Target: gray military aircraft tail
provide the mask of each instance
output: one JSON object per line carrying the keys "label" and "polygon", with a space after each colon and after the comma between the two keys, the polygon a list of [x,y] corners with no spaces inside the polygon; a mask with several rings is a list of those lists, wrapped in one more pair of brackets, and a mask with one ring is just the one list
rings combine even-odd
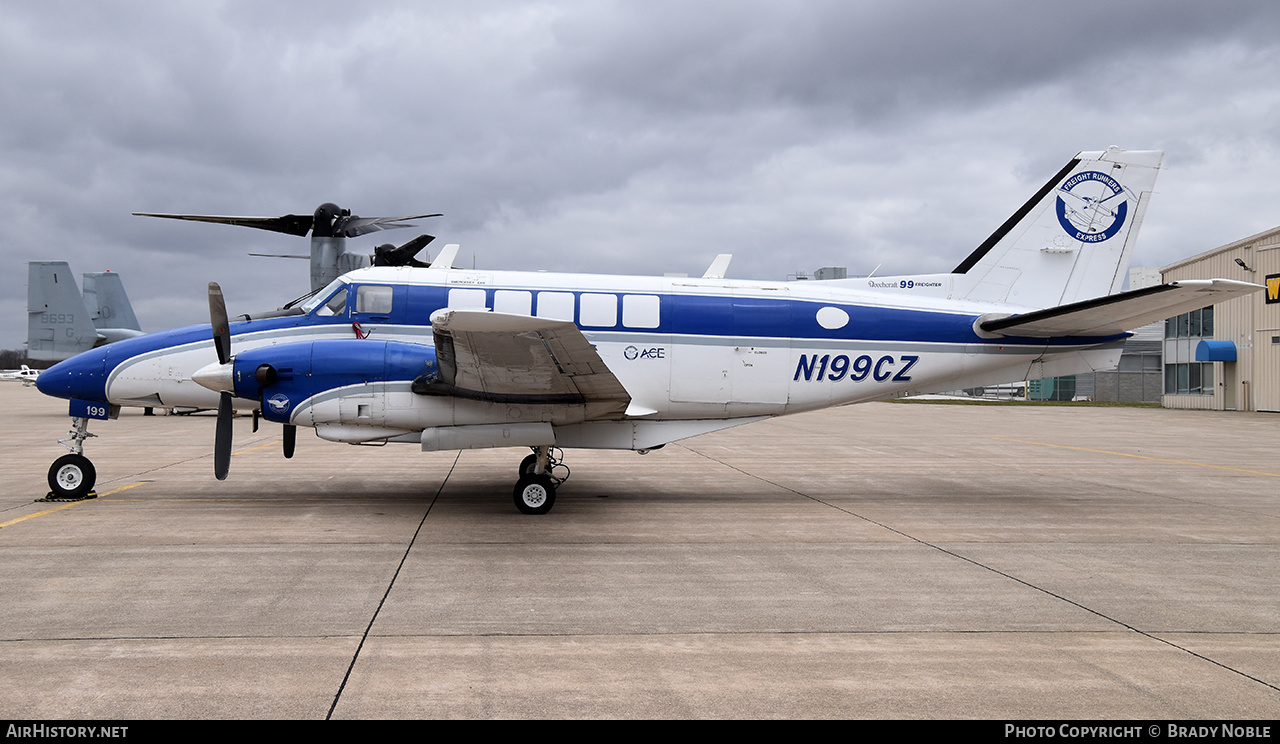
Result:
{"label": "gray military aircraft tail", "polygon": [[33,261],[28,263],[28,355],[31,359],[57,361],[64,360],[89,349],[126,338],[142,335],[139,323],[127,297],[119,274],[111,272],[92,272],[83,274],[84,293],[80,292],[68,263],[64,261]]}

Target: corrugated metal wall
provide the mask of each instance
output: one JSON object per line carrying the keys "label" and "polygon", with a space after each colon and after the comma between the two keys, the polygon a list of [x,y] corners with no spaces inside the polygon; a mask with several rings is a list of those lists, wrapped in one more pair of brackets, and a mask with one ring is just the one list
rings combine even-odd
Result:
{"label": "corrugated metal wall", "polygon": [[[1215,305],[1213,339],[1233,341],[1237,349],[1235,369],[1229,369],[1230,363],[1214,363],[1215,390],[1215,395],[1163,395],[1163,405],[1172,408],[1199,408],[1280,411],[1280,302],[1268,303],[1266,291]],[[1267,276],[1280,274],[1280,228],[1276,228],[1166,267],[1162,271],[1164,283],[1185,279],[1227,278],[1264,284]],[[1248,271],[1235,262],[1237,258],[1254,271]]]}

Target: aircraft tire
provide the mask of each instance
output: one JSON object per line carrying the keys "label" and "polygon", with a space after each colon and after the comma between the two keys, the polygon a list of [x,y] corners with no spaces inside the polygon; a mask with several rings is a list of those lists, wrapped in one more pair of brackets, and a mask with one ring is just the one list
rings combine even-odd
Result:
{"label": "aircraft tire", "polygon": [[80,499],[86,497],[92,490],[96,481],[96,471],[90,460],[82,455],[74,454],[67,454],[54,461],[48,472],[48,483],[54,497],[62,499]]}
{"label": "aircraft tire", "polygon": [[522,476],[533,474],[536,467],[537,459],[537,454],[530,454],[523,459],[520,464],[518,470],[518,475]]}
{"label": "aircraft tire", "polygon": [[550,477],[545,474],[539,475],[525,474],[517,481],[514,491],[514,501],[517,508],[521,513],[531,515],[539,515],[548,513],[554,505],[555,499],[555,488]]}

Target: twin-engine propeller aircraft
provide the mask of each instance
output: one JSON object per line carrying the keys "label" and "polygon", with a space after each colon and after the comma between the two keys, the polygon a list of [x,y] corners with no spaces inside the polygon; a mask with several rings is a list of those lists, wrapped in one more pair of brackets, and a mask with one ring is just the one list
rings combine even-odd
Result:
{"label": "twin-engine propeller aircraft", "polygon": [[728,257],[721,255],[699,279],[461,270],[451,267],[457,247],[449,245],[429,268],[365,268],[343,275],[293,310],[229,323],[219,287],[210,284],[211,326],[188,327],[123,341],[61,363],[39,376],[40,391],[69,399],[73,428],[63,445],[72,451],[51,466],[48,481],[56,496],[77,497],[93,488],[94,468],[81,452],[89,418],[110,419],[125,405],[218,407],[214,474],[224,479],[230,461],[232,409],[251,411],[284,426],[284,455],[293,455],[297,426],[313,427],[322,439],[351,443],[404,442],[432,450],[527,446],[534,452],[520,464],[513,499],[522,513],[545,514],[555,501],[560,448],[655,449],[675,440],[767,418],[848,403],[1115,368],[1128,329],[1259,289],[1258,285],[1220,279],[1189,281],[1118,293],[1163,154],[1112,149],[1078,154],[951,273],[788,283],[723,279]]}

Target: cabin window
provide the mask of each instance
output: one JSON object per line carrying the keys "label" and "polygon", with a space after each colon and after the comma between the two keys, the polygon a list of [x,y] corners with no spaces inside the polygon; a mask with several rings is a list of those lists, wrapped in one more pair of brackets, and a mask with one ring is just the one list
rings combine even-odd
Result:
{"label": "cabin window", "polygon": [[392,300],[393,288],[389,286],[375,285],[366,285],[358,287],[357,292],[356,313],[390,314],[392,308]]}
{"label": "cabin window", "polygon": [[486,292],[482,289],[455,289],[449,289],[448,298],[448,308],[453,309],[486,309]]}
{"label": "cabin window", "polygon": [[658,328],[660,319],[660,298],[655,295],[623,295],[623,325],[630,328]]}
{"label": "cabin window", "polygon": [[573,293],[553,292],[538,292],[537,317],[573,322],[574,317],[574,297]]}
{"label": "cabin window", "polygon": [[584,326],[605,327],[613,327],[617,325],[617,297],[612,294],[593,294],[583,293],[580,298],[580,324]]}
{"label": "cabin window", "polygon": [[496,290],[494,301],[494,312],[528,316],[532,315],[532,293],[528,291]]}

